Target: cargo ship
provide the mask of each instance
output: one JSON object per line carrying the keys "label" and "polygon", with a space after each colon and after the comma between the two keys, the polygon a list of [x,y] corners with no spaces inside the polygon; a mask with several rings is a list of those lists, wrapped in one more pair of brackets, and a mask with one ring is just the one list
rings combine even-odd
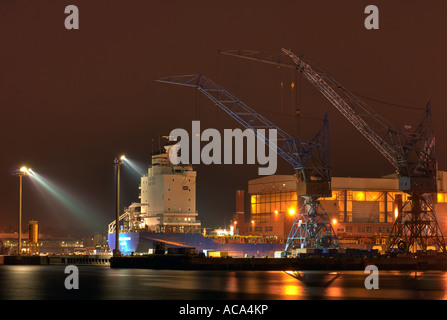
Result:
{"label": "cargo ship", "polygon": [[[198,252],[223,252],[235,257],[257,257],[274,256],[275,252],[283,251],[285,245],[280,239],[276,241],[269,239],[268,243],[263,239],[239,237],[233,232],[225,236],[213,238],[205,234],[198,216],[198,212],[196,208],[196,181],[197,173],[189,164],[175,165],[169,161],[169,152],[173,145],[166,144],[159,152],[152,154],[151,164],[148,168],[147,173],[141,176],[139,202],[136,202],[125,208],[119,219],[119,251],[125,255],[154,253],[158,250],[174,250],[171,248],[194,248]],[[116,223],[115,220],[108,225],[108,241],[111,252],[115,249]],[[129,159],[125,159],[123,164],[132,166]]]}
{"label": "cargo ship", "polygon": [[[220,243],[200,233],[168,233],[134,232],[124,232],[119,234],[119,248],[121,253],[126,255],[141,254],[150,254],[170,252],[174,252],[183,253],[182,249],[193,249],[198,253],[203,253],[207,256],[212,256],[218,254],[219,256],[244,257],[273,257],[284,251],[284,243],[259,243],[255,242],[249,243]],[[114,249],[115,237],[115,233],[109,233],[108,240],[112,250]]]}

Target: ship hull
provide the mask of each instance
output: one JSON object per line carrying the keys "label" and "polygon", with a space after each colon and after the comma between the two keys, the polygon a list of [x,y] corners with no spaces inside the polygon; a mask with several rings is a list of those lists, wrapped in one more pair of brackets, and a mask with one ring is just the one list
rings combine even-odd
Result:
{"label": "ship hull", "polygon": [[[243,257],[247,256],[252,257],[273,257],[276,251],[284,251],[284,244],[278,243],[218,243],[206,237],[199,233],[161,233],[138,232],[134,233],[120,233],[119,238],[119,248],[122,253],[127,255],[132,254],[144,254],[153,253],[156,243],[163,243],[166,251],[170,248],[194,248],[198,253],[202,252],[211,251],[227,252],[229,256],[238,257]],[[108,239],[110,250],[114,250],[115,246],[115,234],[110,232]]]}

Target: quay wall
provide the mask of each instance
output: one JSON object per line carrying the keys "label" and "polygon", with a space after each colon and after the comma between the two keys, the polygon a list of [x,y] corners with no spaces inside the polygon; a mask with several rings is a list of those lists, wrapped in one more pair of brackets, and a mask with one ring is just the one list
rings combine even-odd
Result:
{"label": "quay wall", "polygon": [[30,256],[24,255],[20,256],[14,255],[16,256],[10,255],[12,256],[0,256],[0,264],[9,265],[84,265],[99,266],[103,266],[110,267],[110,259],[111,255],[63,255],[41,256]]}

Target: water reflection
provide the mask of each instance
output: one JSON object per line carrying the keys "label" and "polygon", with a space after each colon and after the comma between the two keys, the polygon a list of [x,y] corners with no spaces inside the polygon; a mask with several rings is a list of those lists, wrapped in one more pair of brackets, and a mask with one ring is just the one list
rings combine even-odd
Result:
{"label": "water reflection", "polygon": [[286,271],[287,274],[293,277],[303,283],[304,285],[309,286],[326,287],[330,285],[333,281],[341,275],[341,272],[333,272],[323,273],[317,272],[291,271]]}
{"label": "water reflection", "polygon": [[236,300],[249,299],[260,300],[264,299],[275,300],[344,299],[447,299],[447,272],[416,272],[380,271],[379,276],[379,290],[367,290],[364,285],[366,274],[362,271],[347,271],[337,272],[315,271],[287,272],[265,271],[190,271],[127,269],[114,269],[102,267],[79,266],[79,290],[67,290],[64,286],[65,275],[63,266],[8,266],[0,265],[0,299],[26,299],[31,300],[54,299],[89,299],[108,300],[119,299],[137,300],[141,299],[164,300],[223,300],[227,299]]}

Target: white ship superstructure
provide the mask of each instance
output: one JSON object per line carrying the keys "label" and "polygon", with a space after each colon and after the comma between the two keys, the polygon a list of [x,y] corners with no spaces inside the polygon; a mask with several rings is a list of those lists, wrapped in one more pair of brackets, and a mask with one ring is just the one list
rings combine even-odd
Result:
{"label": "white ship superstructure", "polygon": [[[201,232],[201,222],[197,219],[198,213],[196,207],[196,179],[197,173],[193,169],[191,165],[173,165],[169,160],[169,151],[172,145],[164,146],[165,151],[152,155],[152,164],[149,166],[147,174],[141,177],[140,192],[140,203],[134,203],[125,209],[123,214],[120,218],[120,230],[127,232],[151,232],[178,233]],[[109,226],[109,233],[114,232],[115,226],[114,220]]]}

